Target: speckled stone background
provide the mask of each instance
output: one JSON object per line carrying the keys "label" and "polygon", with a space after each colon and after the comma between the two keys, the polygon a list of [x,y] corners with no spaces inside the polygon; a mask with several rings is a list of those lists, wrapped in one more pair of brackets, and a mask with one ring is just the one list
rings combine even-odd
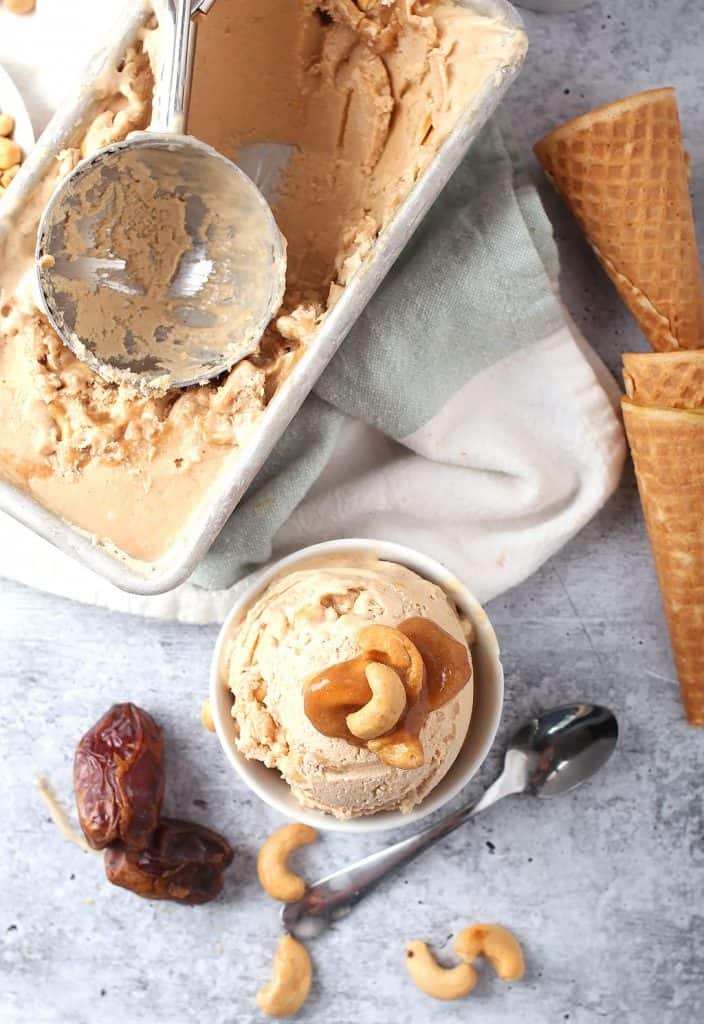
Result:
{"label": "speckled stone background", "polygon": [[[526,714],[565,699],[586,697],[607,702],[620,714],[621,746],[603,775],[580,791],[552,803],[517,798],[485,813],[363,903],[352,916],[312,946],[316,972],[313,995],[301,1016],[307,1022],[386,1024],[391,1021],[550,1024],[695,1024],[704,1018],[704,833],[701,796],[704,767],[704,737],[683,724],[661,608],[631,471],[627,471],[619,492],[599,517],[533,578],[489,607],[506,658],[507,698],[501,741]],[[0,583],[0,806],[3,812],[0,839],[0,1021],[4,1024],[87,1024],[116,1021],[122,1024],[247,1024],[261,1019],[252,996],[267,975],[278,933],[277,908],[258,890],[253,863],[260,842],[280,821],[237,783],[197,719],[216,630],[148,622],[78,606],[12,585]],[[100,861],[61,841],[31,784],[37,769],[47,773],[64,799],[69,799],[72,749],[77,738],[111,702],[130,698],[149,708],[164,727],[169,760],[168,809],[222,829],[238,847],[223,897],[210,906],[192,909],[143,901],[105,884]],[[568,16],[525,15],[532,46],[526,68],[507,102],[526,149],[540,134],[569,117],[643,87],[676,84],[692,163],[692,183],[700,226],[704,225],[704,137],[701,120],[704,7],[700,0],[604,0]],[[475,993],[460,1004],[436,1004],[410,986],[403,963],[404,940],[425,937],[449,962],[452,937],[465,923],[496,919],[513,928],[525,945],[528,973],[522,983],[506,987],[485,970]],[[563,253],[563,297],[592,343],[616,372],[621,350],[642,347],[644,342],[559,203],[535,171]],[[306,872],[313,877],[378,847],[379,839],[329,837],[305,853]],[[497,753],[466,793],[475,797],[497,772]]]}

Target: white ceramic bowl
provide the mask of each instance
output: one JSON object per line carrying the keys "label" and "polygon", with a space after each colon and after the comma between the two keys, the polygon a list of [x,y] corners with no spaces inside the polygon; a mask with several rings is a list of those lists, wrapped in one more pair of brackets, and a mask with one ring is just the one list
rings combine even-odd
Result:
{"label": "white ceramic bowl", "polygon": [[[485,612],[466,587],[440,563],[411,549],[392,543],[356,539],[326,542],[306,548],[280,561],[263,573],[242,593],[223,624],[215,649],[211,668],[210,699],[217,735],[229,761],[246,785],[270,806],[288,817],[307,823],[319,829],[342,832],[373,832],[407,825],[437,810],[457,795],[478,770],[489,752],[499,724],[503,700],[503,673],[496,636]],[[388,812],[345,820],[300,805],[279,773],[258,761],[245,758],[235,745],[235,724],[231,714],[233,699],[221,667],[226,640],[234,624],[243,620],[248,610],[272,580],[285,573],[300,569],[312,562],[320,564],[325,556],[338,557],[347,554],[371,557],[402,564],[442,588],[475,626],[476,642],[472,649],[474,672],[474,706],[467,736],[453,765],[441,781],[418,806],[408,813]]]}
{"label": "white ceramic bowl", "polygon": [[21,148],[25,159],[34,145],[34,136],[30,118],[21,96],[9,75],[0,64],[0,112],[11,114],[15,122],[15,127],[12,137]]}

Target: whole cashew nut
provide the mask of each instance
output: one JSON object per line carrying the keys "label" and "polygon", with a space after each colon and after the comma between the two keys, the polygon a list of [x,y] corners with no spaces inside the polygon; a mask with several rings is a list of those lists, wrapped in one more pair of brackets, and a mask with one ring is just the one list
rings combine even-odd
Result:
{"label": "whole cashew nut", "polygon": [[425,943],[414,939],[406,946],[406,964],[409,975],[419,989],[434,998],[442,1000],[455,1000],[468,994],[476,985],[477,973],[471,965],[463,963],[451,968],[444,968],[438,964]]}
{"label": "whole cashew nut", "polygon": [[257,993],[256,1000],[258,1006],[267,1016],[279,1018],[291,1016],[299,1010],[309,995],[312,978],[312,965],[309,954],[304,946],[288,934],[280,939],[274,958],[272,980]]}
{"label": "whole cashew nut", "polygon": [[455,949],[459,957],[467,964],[472,964],[478,956],[483,956],[491,964],[499,978],[507,982],[516,981],[523,977],[525,969],[523,953],[519,942],[511,932],[498,924],[476,924],[462,931],[458,936],[455,943]]}
{"label": "whole cashew nut", "polygon": [[310,826],[298,823],[291,823],[280,828],[267,839],[258,854],[257,867],[259,881],[263,888],[272,898],[285,902],[292,902],[301,898],[305,891],[305,881],[288,868],[287,861],[292,852],[299,847],[313,843],[317,838],[317,831]]}
{"label": "whole cashew nut", "polygon": [[389,766],[406,770],[411,770],[422,766],[425,762],[423,747],[419,739],[415,737],[410,737],[398,742],[386,742],[384,738],[368,741],[368,749],[373,753],[384,763]]}
{"label": "whole cashew nut", "polygon": [[13,166],[22,163],[22,152],[17,143],[10,139],[5,137],[0,137],[0,171],[4,172]]}
{"label": "whole cashew nut", "polygon": [[425,667],[420,653],[411,640],[398,630],[387,626],[376,624],[361,629],[358,635],[358,641],[363,650],[378,652],[386,656],[387,664],[402,675],[409,703],[415,702],[420,694],[424,681]]}
{"label": "whole cashew nut", "polygon": [[399,720],[406,707],[406,690],[397,672],[389,666],[378,662],[372,662],[366,666],[365,675],[372,693],[371,699],[359,710],[348,715],[346,719],[347,726],[354,736],[366,740],[372,740],[391,730]]}
{"label": "whole cashew nut", "polygon": [[200,715],[202,724],[205,729],[211,732],[215,732],[215,726],[212,713],[211,701],[207,700],[202,704]]}
{"label": "whole cashew nut", "polygon": [[[411,640],[398,630],[387,626],[376,624],[361,629],[357,640],[364,650],[380,653],[387,664],[398,673],[404,684],[408,706],[414,704],[421,695],[425,679],[425,666],[419,650]],[[368,740],[368,749],[387,765],[406,770],[420,767],[424,762],[424,752],[419,737],[404,735],[400,733]]]}

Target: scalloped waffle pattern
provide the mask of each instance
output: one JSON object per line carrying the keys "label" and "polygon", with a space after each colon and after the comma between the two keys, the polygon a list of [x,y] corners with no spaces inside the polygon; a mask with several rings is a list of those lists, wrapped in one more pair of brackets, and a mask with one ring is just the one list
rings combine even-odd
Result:
{"label": "scalloped waffle pattern", "polygon": [[704,347],[704,296],[689,192],[687,159],[683,146],[675,93],[671,87],[644,92],[593,111],[558,128],[537,143],[533,149],[545,172],[574,214],[599,259],[656,351]]}
{"label": "scalloped waffle pattern", "polygon": [[682,409],[704,409],[704,351],[693,350],[665,353],[627,353],[623,355],[623,374],[626,392],[629,398],[638,403],[661,408]]}
{"label": "scalloped waffle pattern", "polygon": [[704,726],[704,411],[693,411],[650,408],[624,398],[622,404],[626,429],[636,470],[640,495],[660,583],[686,715],[691,725]]}

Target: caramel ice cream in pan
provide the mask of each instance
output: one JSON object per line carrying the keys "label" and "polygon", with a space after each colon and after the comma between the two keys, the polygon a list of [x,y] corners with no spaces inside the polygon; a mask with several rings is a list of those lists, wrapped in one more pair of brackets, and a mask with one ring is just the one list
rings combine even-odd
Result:
{"label": "caramel ice cream in pan", "polygon": [[218,0],[199,26],[187,131],[253,172],[259,143],[284,143],[288,155],[269,193],[276,221],[287,242],[287,279],[283,301],[254,354],[208,384],[146,396],[127,384],[107,383],[64,347],[35,303],[32,286],[34,242],[41,213],[58,180],[96,150],[150,125],[160,43],[157,18],[146,21],[126,55],[104,77],[91,123],[58,157],[51,173],[33,192],[10,230],[0,234],[0,412],[5,426],[0,439],[0,475],[46,508],[112,550],[149,565],[160,561],[182,538],[235,455],[247,446],[265,417],[269,403],[356,272],[373,254],[376,241],[459,119],[490,79],[499,82],[505,67],[519,60],[526,43],[522,33],[502,20],[454,3],[416,0],[319,0]]}

